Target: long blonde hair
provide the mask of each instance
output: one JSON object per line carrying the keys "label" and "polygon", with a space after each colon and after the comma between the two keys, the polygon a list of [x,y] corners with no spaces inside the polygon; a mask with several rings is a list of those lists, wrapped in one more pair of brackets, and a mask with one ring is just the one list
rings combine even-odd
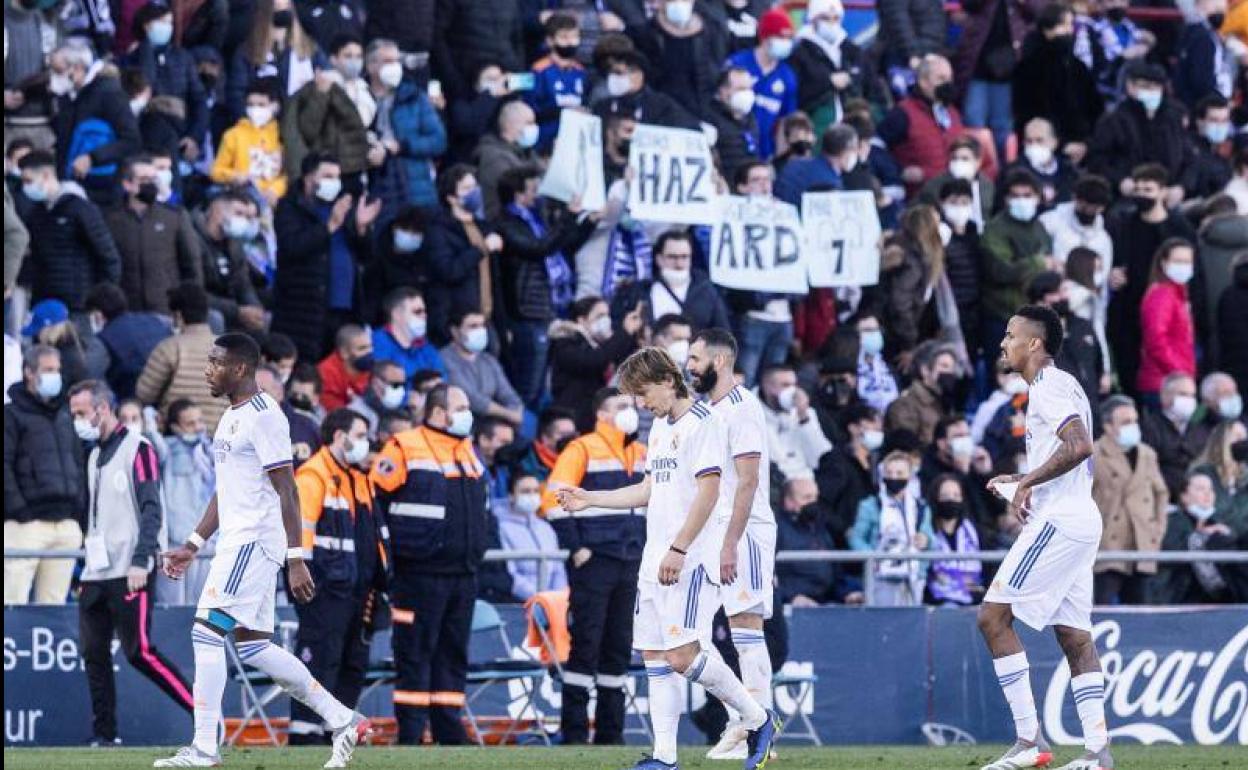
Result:
{"label": "long blonde hair", "polygon": [[1220,482],[1232,488],[1242,480],[1242,473],[1230,450],[1230,435],[1238,421],[1224,420],[1214,427],[1204,448],[1189,466],[1189,472],[1202,466],[1210,466]]}
{"label": "long blonde hair", "polygon": [[[252,28],[245,47],[246,58],[253,67],[258,67],[266,63],[268,55],[273,51],[274,42],[271,34],[275,0],[257,0],[252,19]],[[293,49],[298,56],[309,60],[315,53],[317,47],[315,42],[302,27],[292,0],[289,10],[292,16],[292,20],[287,39],[287,46]]]}
{"label": "long blonde hair", "polygon": [[919,249],[928,270],[928,286],[934,286],[944,274],[945,252],[938,225],[939,217],[934,207],[924,204],[917,204],[903,211],[900,218],[900,229],[907,240]]}

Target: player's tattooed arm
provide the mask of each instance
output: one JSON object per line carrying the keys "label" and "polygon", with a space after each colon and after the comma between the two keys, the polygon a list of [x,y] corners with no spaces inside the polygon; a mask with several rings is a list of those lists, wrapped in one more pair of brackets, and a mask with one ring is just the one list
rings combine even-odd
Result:
{"label": "player's tattooed arm", "polygon": [[1092,455],[1094,446],[1086,427],[1080,417],[1074,417],[1065,423],[1059,430],[1058,437],[1061,443],[1049,460],[1027,474],[1020,481],[1020,485],[1029,488],[1034,487],[1054,479],[1072,470]]}

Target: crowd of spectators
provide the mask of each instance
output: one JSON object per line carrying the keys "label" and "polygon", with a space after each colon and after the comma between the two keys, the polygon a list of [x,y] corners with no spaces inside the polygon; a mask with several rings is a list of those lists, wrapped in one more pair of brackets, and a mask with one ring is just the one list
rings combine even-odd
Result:
{"label": "crowd of spectators", "polygon": [[[594,426],[593,396],[638,346],[658,344],[683,364],[692,334],[712,326],[732,329],[741,345],[739,380],[765,403],[780,550],[846,549],[892,553],[869,569],[827,562],[778,565],[779,592],[786,603],[975,604],[993,568],[959,556],[1008,546],[1019,526],[983,485],[992,475],[1025,471],[1027,383],[997,363],[1006,320],[1025,302],[1048,304],[1064,319],[1066,344],[1056,363],[1079,379],[1097,410],[1095,486],[1107,550],[1216,550],[1248,547],[1248,178],[1248,1],[1182,0],[1173,12],[1134,22],[1128,0],[965,0],[948,14],[941,0],[876,0],[877,29],[848,18],[840,0],[549,0],[5,0],[5,307],[4,512],[6,548],[80,548],[87,445],[66,404],[72,384],[99,378],[118,395],[117,418],[156,446],[170,540],[186,537],[215,485],[210,438],[226,403],[211,396],[203,372],[216,333],[233,329],[256,336],[265,358],[257,380],[289,417],[297,463],[316,452],[323,416],[346,405],[366,418],[373,449],[420,422],[426,393],[445,381],[467,393],[496,523],[492,546],[525,550],[554,549],[559,538],[537,512],[542,486],[564,444]],[[724,289],[708,279],[708,230],[633,219],[627,208],[629,142],[639,123],[704,131],[714,149],[720,191],[797,203],[807,191],[869,190],[883,226],[878,284],[787,295]],[[1229,567],[1099,562],[1096,599],[1101,602],[1248,601],[1246,574]],[[608,204],[598,211],[538,194],[564,109],[600,116]],[[5,603],[64,601],[74,576],[71,561],[5,559]],[[515,562],[481,580],[486,596],[507,601],[566,584],[566,572]],[[161,586],[162,601],[193,602],[195,577]],[[919,550],[950,554],[930,564],[905,557]],[[643,441],[652,418],[643,410],[636,433]]]}

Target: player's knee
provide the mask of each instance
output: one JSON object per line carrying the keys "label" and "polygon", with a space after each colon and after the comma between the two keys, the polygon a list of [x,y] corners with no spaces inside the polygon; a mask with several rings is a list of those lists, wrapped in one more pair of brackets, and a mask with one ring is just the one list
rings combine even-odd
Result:
{"label": "player's knee", "polygon": [[980,604],[977,615],[977,624],[982,634],[988,638],[1001,632],[1007,624],[1006,614],[1001,611],[1001,605],[990,603]]}
{"label": "player's knee", "polygon": [[687,646],[665,652],[665,658],[668,663],[676,673],[683,675],[693,663],[697,653],[696,646],[692,650]]}

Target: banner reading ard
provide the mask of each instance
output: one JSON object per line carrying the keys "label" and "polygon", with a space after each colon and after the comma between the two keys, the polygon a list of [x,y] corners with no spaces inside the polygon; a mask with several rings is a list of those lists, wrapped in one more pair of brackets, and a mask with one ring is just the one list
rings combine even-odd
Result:
{"label": "banner reading ard", "polygon": [[808,286],[807,268],[802,257],[801,239],[802,226],[796,207],[778,200],[758,200],[737,196],[722,196],[720,200],[721,219],[712,227],[710,272],[713,283],[732,289],[781,293],[805,294]]}
{"label": "banner reading ard", "polygon": [[869,191],[805,193],[802,197],[802,216],[805,238],[803,245],[811,287],[864,286],[877,284],[879,280],[879,240],[882,232],[873,194]]}
{"label": "banner reading ard", "polygon": [[599,211],[606,205],[601,124],[601,119],[596,116],[569,109],[561,110],[559,129],[548,169],[539,186],[539,194],[566,203],[579,194],[584,211]]}
{"label": "banner reading ard", "polygon": [[637,126],[631,142],[629,165],[636,175],[630,185],[629,213],[636,220],[689,224],[714,225],[717,216],[716,195],[713,182],[714,169],[710,149],[705,136],[700,132],[682,129],[663,128],[645,124]]}

